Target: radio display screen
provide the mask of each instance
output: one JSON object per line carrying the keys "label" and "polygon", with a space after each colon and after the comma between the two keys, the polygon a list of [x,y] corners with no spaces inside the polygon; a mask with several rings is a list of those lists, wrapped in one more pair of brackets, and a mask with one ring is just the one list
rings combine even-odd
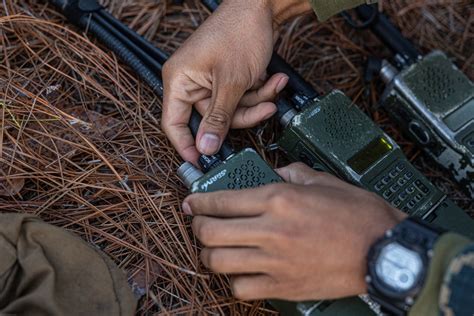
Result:
{"label": "radio display screen", "polygon": [[372,164],[376,162],[384,156],[394,148],[385,138],[381,137],[376,139],[371,142],[363,149],[350,158],[348,161],[349,166],[355,171],[359,174],[361,174],[369,168]]}

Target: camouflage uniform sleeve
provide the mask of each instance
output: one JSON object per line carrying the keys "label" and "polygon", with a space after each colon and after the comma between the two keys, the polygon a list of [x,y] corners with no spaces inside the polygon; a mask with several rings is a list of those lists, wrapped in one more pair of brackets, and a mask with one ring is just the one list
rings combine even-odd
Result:
{"label": "camouflage uniform sleeve", "polygon": [[431,263],[428,272],[428,277],[424,286],[415,304],[410,311],[409,316],[422,315],[447,315],[451,316],[462,315],[474,315],[474,277],[474,242],[459,235],[452,233],[447,233],[440,237],[435,246]]}
{"label": "camouflage uniform sleeve", "polygon": [[365,3],[369,4],[377,2],[377,0],[309,0],[317,16],[320,21],[324,21],[336,14],[340,12],[357,6]]}

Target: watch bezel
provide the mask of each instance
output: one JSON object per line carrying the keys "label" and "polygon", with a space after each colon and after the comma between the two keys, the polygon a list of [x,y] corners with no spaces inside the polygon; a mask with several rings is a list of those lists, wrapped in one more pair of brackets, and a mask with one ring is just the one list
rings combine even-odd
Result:
{"label": "watch bezel", "polygon": [[[416,244],[409,244],[401,240],[394,238],[383,238],[376,243],[371,249],[368,256],[368,286],[377,292],[392,299],[399,300],[405,304],[407,298],[414,298],[419,293],[423,286],[427,273],[427,266],[429,262],[429,257],[424,248]],[[398,244],[407,249],[415,252],[420,255],[423,269],[421,271],[414,285],[407,290],[403,291],[397,291],[389,286],[383,281],[379,279],[376,270],[378,259],[383,249],[389,245],[394,243]]]}
{"label": "watch bezel", "polygon": [[[389,230],[377,241],[372,245],[367,256],[367,269],[368,273],[366,277],[369,297],[382,306],[380,308],[396,315],[405,315],[412,305],[414,304],[424,285],[428,274],[430,261],[433,254],[433,249],[438,238],[444,231],[444,230],[424,222],[421,218],[415,217],[408,217],[393,228]],[[423,267],[417,280],[414,286],[405,291],[398,291],[388,286],[378,278],[376,271],[377,260],[384,248],[391,243],[397,243],[408,250],[414,251],[420,255]]]}

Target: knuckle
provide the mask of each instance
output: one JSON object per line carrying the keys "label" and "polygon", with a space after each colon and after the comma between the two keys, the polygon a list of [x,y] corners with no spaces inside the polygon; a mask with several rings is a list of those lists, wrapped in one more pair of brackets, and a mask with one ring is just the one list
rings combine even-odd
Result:
{"label": "knuckle", "polygon": [[167,120],[166,119],[162,119],[161,122],[161,129],[167,134],[169,134],[170,130],[169,132],[169,125]]}
{"label": "knuckle", "polygon": [[271,209],[276,211],[289,208],[287,207],[291,205],[292,200],[294,200],[295,190],[290,186],[286,184],[275,184],[272,189],[269,193],[268,200],[270,203]]}
{"label": "knuckle", "polygon": [[202,217],[196,217],[193,221],[193,229],[196,235],[203,245],[207,246],[211,244],[215,238],[216,232],[215,225],[206,220],[200,219]]}
{"label": "knuckle", "polygon": [[206,117],[205,122],[209,125],[213,127],[218,128],[220,129],[225,128],[229,125],[231,118],[230,114],[225,111],[225,110],[218,108],[214,108],[211,113],[209,113]]}
{"label": "knuckle", "polygon": [[295,163],[291,163],[288,167],[290,167],[296,169],[304,169],[309,167],[304,163],[302,162],[293,162]]}
{"label": "knuckle", "polygon": [[214,271],[214,272],[218,272],[222,270],[223,265],[223,261],[221,256],[220,256],[219,252],[214,250],[209,250],[207,256],[207,260],[208,268]]}
{"label": "knuckle", "polygon": [[163,78],[167,78],[171,76],[174,72],[174,59],[172,56],[168,61],[167,60],[163,66],[162,71]]}

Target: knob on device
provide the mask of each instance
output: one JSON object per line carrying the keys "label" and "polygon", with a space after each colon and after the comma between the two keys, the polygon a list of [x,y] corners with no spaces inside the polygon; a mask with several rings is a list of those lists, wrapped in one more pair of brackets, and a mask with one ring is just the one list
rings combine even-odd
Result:
{"label": "knob on device", "polygon": [[192,188],[191,187],[193,183],[204,175],[201,171],[192,164],[188,162],[185,162],[178,168],[177,172],[178,176],[185,185],[188,188]]}

